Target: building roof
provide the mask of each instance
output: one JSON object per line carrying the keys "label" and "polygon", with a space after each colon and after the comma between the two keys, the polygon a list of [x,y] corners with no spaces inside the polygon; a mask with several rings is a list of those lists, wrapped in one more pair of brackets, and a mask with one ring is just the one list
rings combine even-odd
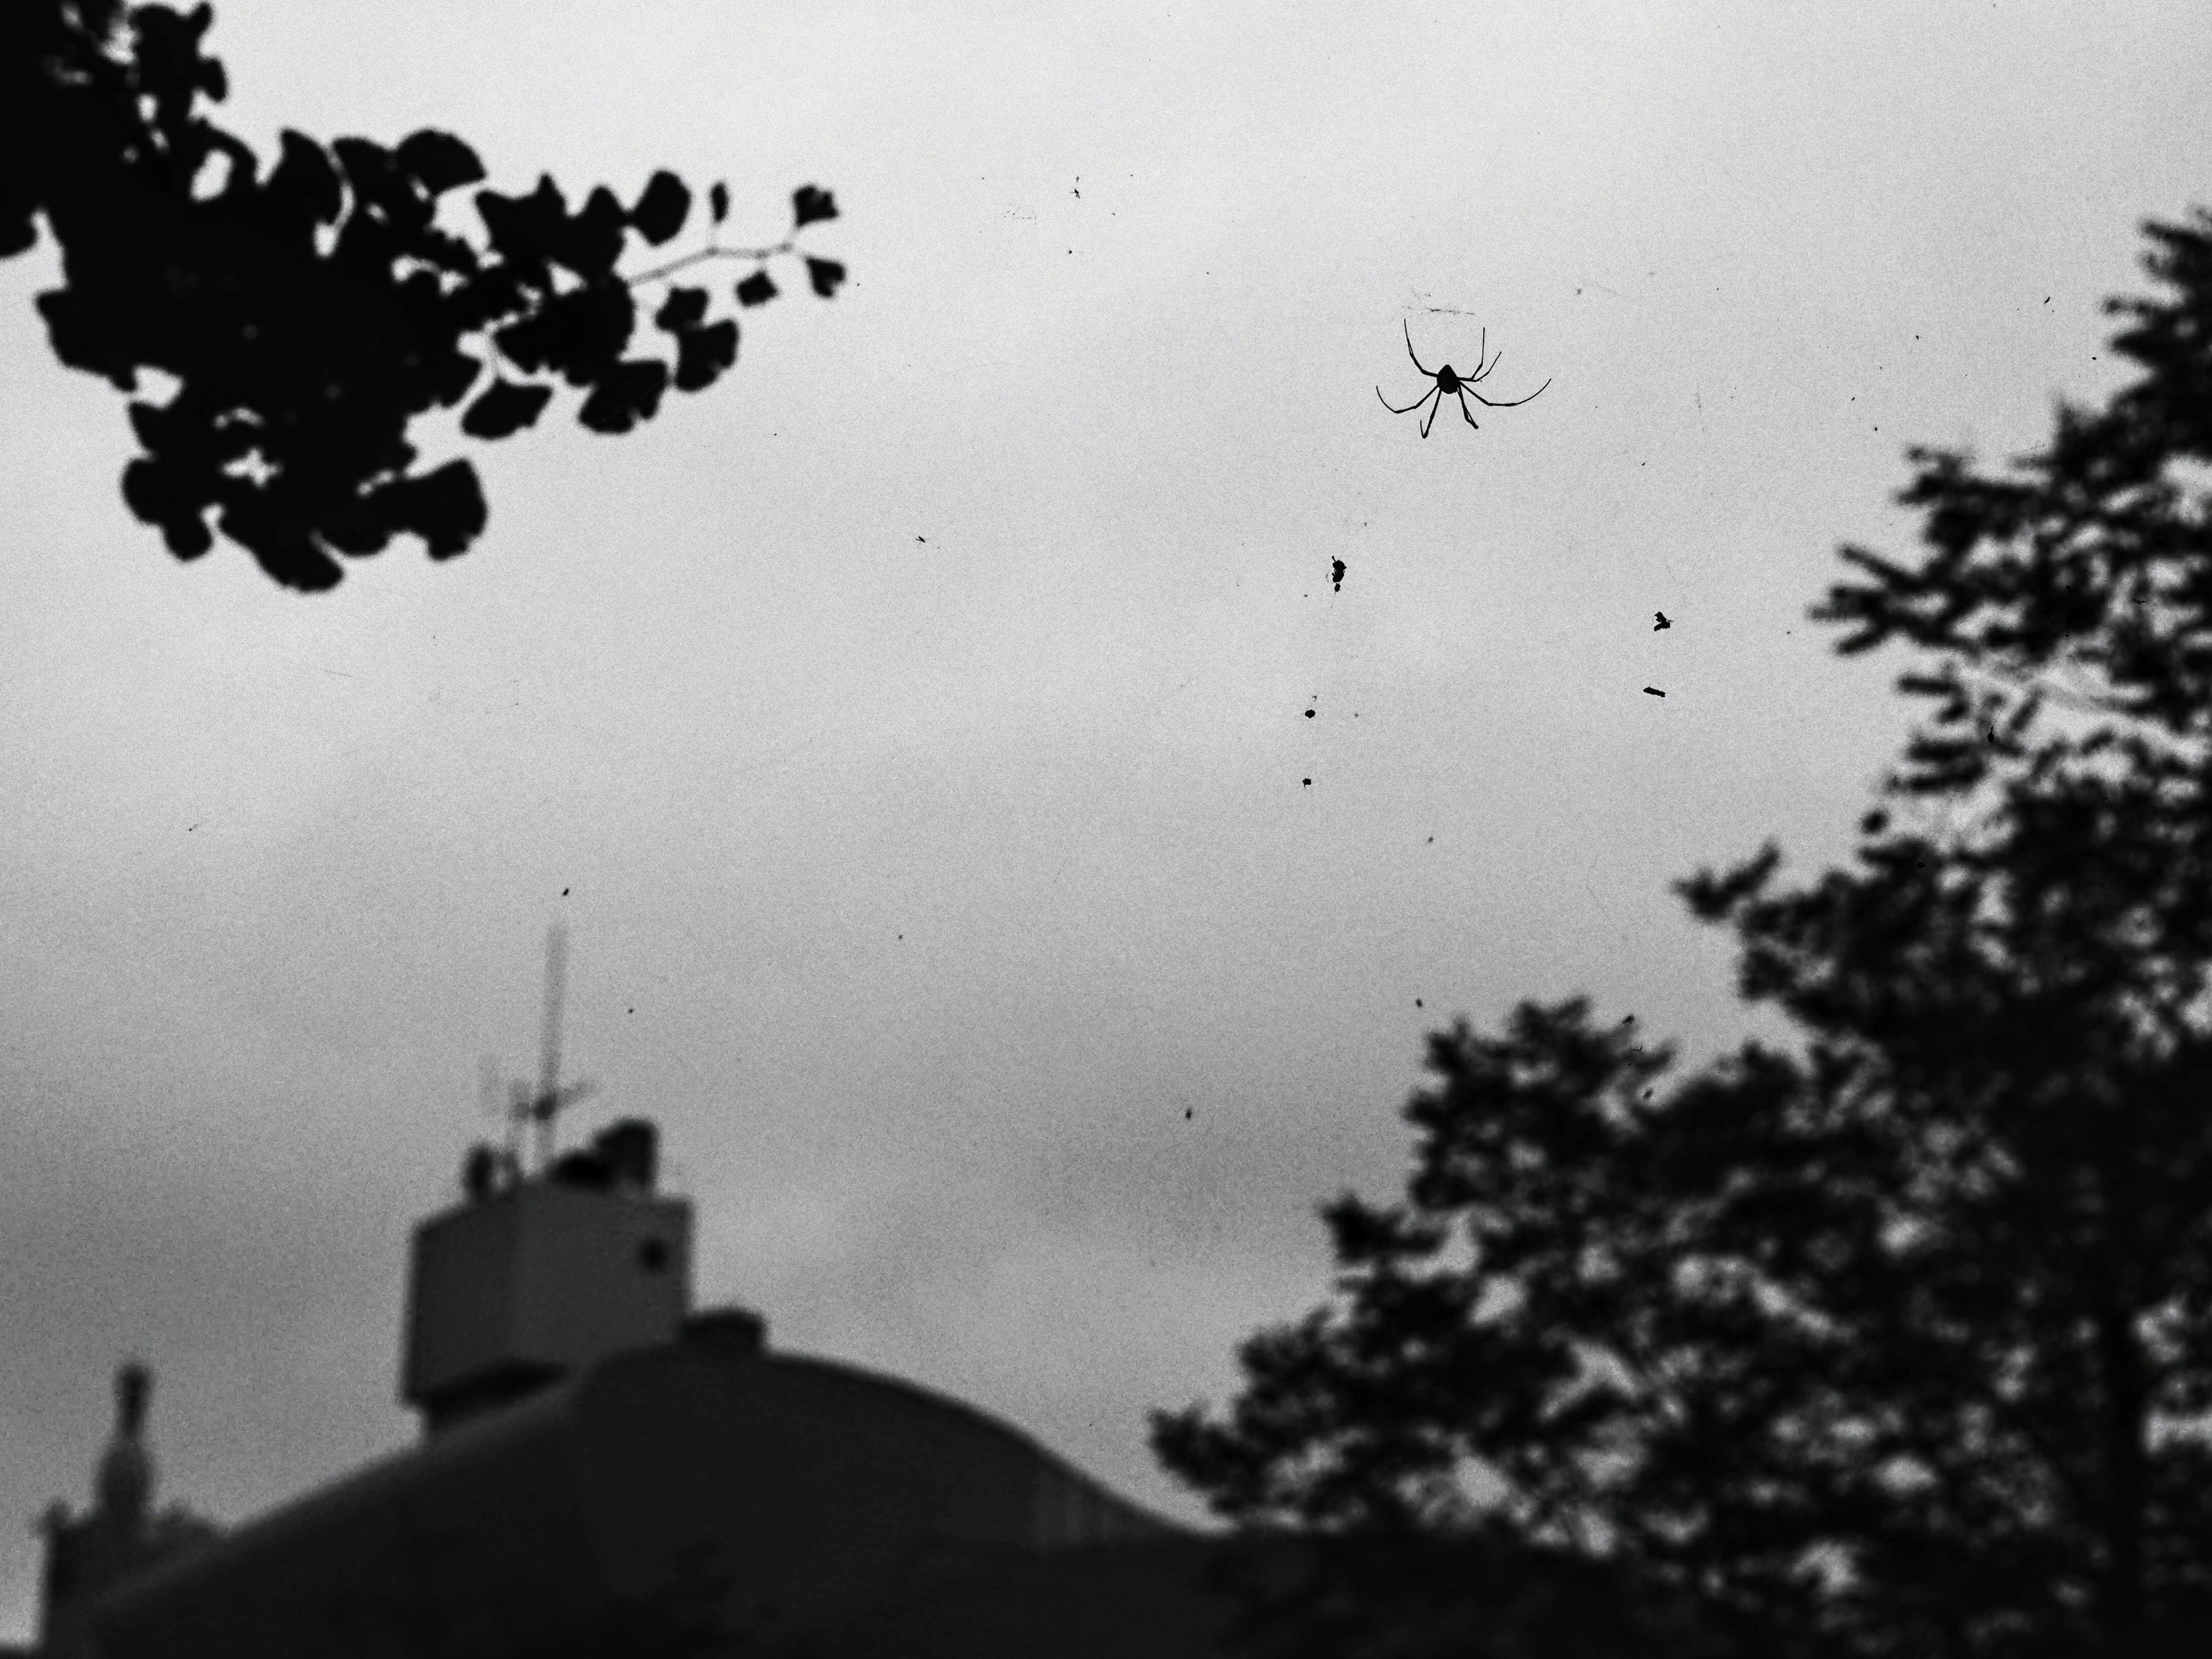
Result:
{"label": "building roof", "polygon": [[1113,1494],[1011,1425],[946,1396],[850,1366],[698,1335],[674,1345],[621,1355],[378,1462],[128,1582],[90,1611],[100,1659],[346,1656],[507,1650],[630,1604],[690,1602],[736,1630],[826,1636],[950,1617],[956,1583],[1004,1602],[1008,1578],[1067,1577],[1072,1557],[1177,1577],[1196,1538]]}

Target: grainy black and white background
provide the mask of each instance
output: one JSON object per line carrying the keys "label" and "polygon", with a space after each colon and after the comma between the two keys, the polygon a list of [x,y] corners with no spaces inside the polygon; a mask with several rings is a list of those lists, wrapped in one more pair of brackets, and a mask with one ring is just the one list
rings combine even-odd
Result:
{"label": "grainy black and white background", "polygon": [[[485,1054],[528,1068],[547,923],[570,924],[569,1068],[603,1086],[586,1115],[652,1114],[699,1213],[701,1296],[761,1307],[776,1341],[900,1372],[1000,1412],[1139,1498],[1192,1516],[1143,1449],[1146,1408],[1230,1391],[1235,1341],[1319,1294],[1328,1261],[1310,1206],[1340,1185],[1393,1185],[1425,1030],[1576,989],[1702,1054],[1744,1033],[1727,939],[1695,927],[1667,884],[1778,836],[1797,860],[1832,858],[1905,726],[1889,660],[1838,662],[1806,617],[1846,538],[1898,547],[1911,526],[1887,505],[1915,440],[2012,453],[2042,439],[2054,398],[2107,390],[2103,297],[2137,288],[2138,222],[2212,199],[2212,14],[2197,3],[1599,4],[769,4],[222,0],[210,44],[232,76],[225,120],[265,152],[283,127],[384,139],[445,125],[477,145],[499,187],[638,188],[655,166],[732,184],[733,233],[781,234],[795,185],[834,189],[843,216],[811,238],[853,273],[839,297],[750,313],[737,374],[617,442],[555,416],[528,438],[477,452],[493,522],[466,558],[437,568],[404,544],[313,599],[278,590],[234,546],[180,567],[118,498],[131,436],[112,390],[54,362],[30,299],[56,280],[51,246],[0,270],[0,1637],[29,1634],[43,1504],[83,1495],[119,1357],[152,1361],[163,1493],[235,1520],[409,1437],[394,1387],[406,1231],[451,1193]],[[1431,434],[1376,405],[1416,392],[1402,322],[1431,367],[1504,348],[1492,391],[1537,401]]]}

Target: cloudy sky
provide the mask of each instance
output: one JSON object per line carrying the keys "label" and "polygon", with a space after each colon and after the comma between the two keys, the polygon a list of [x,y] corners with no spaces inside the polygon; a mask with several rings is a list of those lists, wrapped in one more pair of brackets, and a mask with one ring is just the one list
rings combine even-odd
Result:
{"label": "cloudy sky", "polygon": [[[2138,224],[2212,197],[2212,12],[2185,3],[1251,5],[221,0],[214,36],[244,137],[460,131],[503,187],[638,188],[655,166],[732,184],[734,228],[780,234],[795,185],[834,189],[844,216],[808,235],[853,272],[834,304],[796,295],[750,316],[737,374],[621,440],[568,420],[479,453],[493,520],[473,552],[435,568],[409,543],[313,599],[278,591],[234,547],[180,567],[120,503],[124,400],[52,362],[30,298],[56,278],[50,248],[0,267],[0,1638],[29,1631],[44,1503],[84,1499],[120,1357],[152,1360],[162,1493],[234,1521],[408,1440],[395,1342],[409,1226],[451,1197],[486,1054],[520,1071],[533,1051],[546,926],[569,923],[571,1068],[602,1086],[580,1124],[649,1113],[699,1213],[701,1297],[764,1310],[775,1342],[904,1374],[996,1410],[1141,1500],[1195,1517],[1143,1449],[1146,1409],[1227,1394],[1239,1337],[1311,1304],[1328,1278],[1316,1199],[1395,1183],[1425,1030],[1580,990],[1702,1055],[1746,1034],[1727,941],[1692,925],[1667,884],[1778,836],[1798,867],[1833,858],[1904,726],[1889,660],[1839,662],[1806,617],[1846,539],[1905,550],[1912,526],[1889,504],[1912,441],[2013,453],[2040,439],[2055,399],[2112,386],[2101,299],[2137,287]],[[1504,349],[1491,392],[1536,402],[1433,431],[1379,408],[1419,391],[1401,325],[1431,366]]]}

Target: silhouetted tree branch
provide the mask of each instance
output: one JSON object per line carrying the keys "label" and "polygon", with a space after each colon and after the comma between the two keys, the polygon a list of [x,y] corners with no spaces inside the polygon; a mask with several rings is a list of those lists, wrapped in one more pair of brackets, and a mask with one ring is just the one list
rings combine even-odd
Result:
{"label": "silhouetted tree branch", "polygon": [[[207,552],[216,530],[249,550],[272,579],[298,590],[327,589],[342,578],[338,557],[376,553],[398,534],[417,534],[436,560],[463,553],[483,528],[488,509],[473,466],[459,459],[422,471],[405,434],[417,416],[471,398],[460,425],[472,437],[497,440],[535,423],[562,381],[582,393],[577,418],[592,431],[621,434],[653,416],[667,390],[702,391],[736,362],[737,318],[711,316],[708,289],[669,283],[678,272],[720,259],[753,266],[733,295],[746,308],[775,296],[769,261],[799,258],[817,295],[834,295],[844,267],[799,250],[798,232],[836,213],[830,194],[810,185],[793,193],[793,233],[769,246],[723,248],[714,244],[731,204],[723,183],[708,191],[707,246],[626,277],[616,270],[630,238],[665,246],[690,218],[695,192],[672,173],[657,172],[628,206],[602,186],[574,208],[549,176],[525,196],[477,191],[481,240],[454,227],[446,198],[486,176],[475,152],[451,133],[425,129],[390,147],[349,137],[325,146],[289,130],[271,168],[204,112],[227,92],[223,67],[202,49],[212,14],[106,0],[0,0],[0,257],[34,247],[42,224],[60,248],[65,284],[38,300],[58,360],[136,392],[147,369],[174,377],[173,395],[130,405],[143,453],[124,470],[125,500],[185,561]],[[662,295],[650,318],[673,357],[635,349],[641,287]]]}

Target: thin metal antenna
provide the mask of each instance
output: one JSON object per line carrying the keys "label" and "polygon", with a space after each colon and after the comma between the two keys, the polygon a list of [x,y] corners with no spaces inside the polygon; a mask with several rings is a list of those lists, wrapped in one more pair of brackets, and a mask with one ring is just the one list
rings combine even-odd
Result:
{"label": "thin metal antenna", "polygon": [[557,923],[549,932],[547,987],[542,1036],[539,1087],[533,1097],[526,1084],[514,1085],[514,1114],[517,1123],[527,1117],[538,1126],[538,1168],[542,1171],[553,1162],[556,1113],[593,1093],[595,1085],[588,1081],[562,1087],[559,1077],[561,1023],[564,992],[567,938],[565,927]]}
{"label": "thin metal antenna", "polygon": [[523,1172],[523,1139],[525,1127],[535,1115],[535,1104],[529,1085],[520,1079],[512,1079],[509,1084],[507,1150],[516,1177],[520,1179]]}
{"label": "thin metal antenna", "polygon": [[526,1109],[518,1111],[513,1100],[501,1101],[504,1091],[496,1058],[487,1055],[479,1060],[479,1105],[482,1116],[503,1120],[501,1160],[498,1167],[505,1181],[511,1182],[520,1177],[520,1133]]}
{"label": "thin metal antenna", "polygon": [[565,973],[566,928],[557,922],[549,931],[547,951],[547,980],[541,1044],[541,1065],[538,1095],[539,1162],[541,1168],[550,1163],[552,1154],[555,1115],[560,1108],[559,1071],[561,1024]]}

